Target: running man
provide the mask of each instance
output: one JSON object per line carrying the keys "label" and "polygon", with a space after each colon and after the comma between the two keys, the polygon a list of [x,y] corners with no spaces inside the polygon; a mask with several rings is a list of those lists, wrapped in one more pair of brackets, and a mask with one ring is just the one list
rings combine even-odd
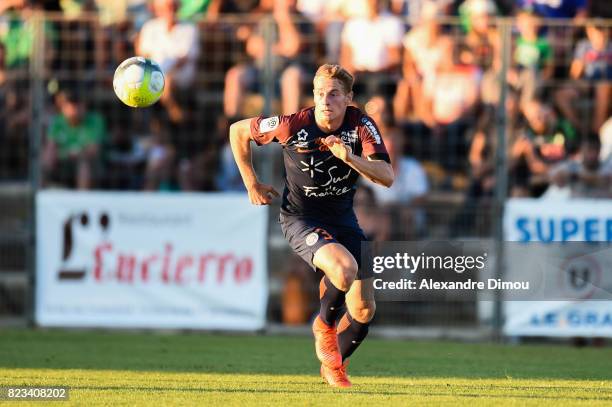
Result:
{"label": "running man", "polygon": [[[352,88],[354,80],[351,74],[339,65],[324,64],[317,70],[314,80],[314,106],[290,115],[246,119],[232,124],[230,128],[231,147],[251,203],[257,205],[267,205],[280,194],[271,186],[258,181],[251,162],[251,140],[261,145],[276,141],[282,145],[286,175],[280,217],[283,232],[293,250],[315,269],[321,269],[325,275],[320,282],[321,309],[313,324],[316,354],[321,363],[321,376],[333,387],[351,387],[346,371],[349,357],[366,337],[375,309],[371,269],[359,269],[361,258],[361,242],[367,240],[358,224],[353,208],[356,181],[360,175],[373,182],[389,187],[393,182],[394,175],[386,149],[377,126],[372,119],[350,104],[353,96]],[[344,307],[347,311],[336,324]]]}

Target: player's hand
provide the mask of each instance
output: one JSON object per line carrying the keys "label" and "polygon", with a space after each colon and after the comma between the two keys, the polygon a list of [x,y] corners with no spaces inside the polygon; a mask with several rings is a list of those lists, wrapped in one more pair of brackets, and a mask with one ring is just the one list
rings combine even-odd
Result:
{"label": "player's hand", "polygon": [[323,141],[326,146],[327,146],[334,156],[340,159],[345,162],[349,162],[352,154],[352,150],[350,146],[344,144],[341,139],[335,136],[327,136]]}
{"label": "player's hand", "polygon": [[247,188],[249,199],[252,204],[257,205],[269,205],[274,197],[280,197],[280,195],[272,186],[260,183],[256,183],[251,186]]}

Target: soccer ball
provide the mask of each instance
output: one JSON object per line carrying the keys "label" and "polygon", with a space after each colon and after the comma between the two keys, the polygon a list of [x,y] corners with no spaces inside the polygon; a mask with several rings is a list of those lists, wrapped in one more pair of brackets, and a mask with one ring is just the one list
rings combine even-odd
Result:
{"label": "soccer ball", "polygon": [[122,62],[117,68],[114,73],[113,86],[115,93],[122,102],[131,107],[147,107],[157,102],[163,93],[165,82],[163,73],[158,64],[151,60],[143,57],[132,57]]}

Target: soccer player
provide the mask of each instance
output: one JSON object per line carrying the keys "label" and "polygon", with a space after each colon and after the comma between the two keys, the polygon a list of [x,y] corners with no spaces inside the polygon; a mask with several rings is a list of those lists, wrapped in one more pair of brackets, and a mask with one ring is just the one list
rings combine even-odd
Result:
{"label": "soccer player", "polygon": [[[364,339],[375,310],[371,270],[359,267],[361,256],[361,242],[366,239],[358,224],[353,208],[356,181],[360,175],[373,182],[389,187],[393,182],[394,174],[379,129],[372,119],[350,104],[353,96],[352,88],[354,80],[351,74],[339,65],[326,64],[318,68],[313,81],[315,106],[287,115],[266,118],[256,117],[233,123],[230,128],[231,147],[251,203],[257,205],[267,205],[280,194],[271,186],[259,182],[252,166],[250,141],[254,141],[260,146],[274,141],[282,144],[286,176],[280,218],[283,233],[294,251],[314,268],[322,270],[325,275],[320,282],[321,309],[313,324],[316,354],[321,363],[321,375],[331,385],[337,387],[351,387],[346,371],[348,359]],[[336,322],[346,304],[346,313]]]}

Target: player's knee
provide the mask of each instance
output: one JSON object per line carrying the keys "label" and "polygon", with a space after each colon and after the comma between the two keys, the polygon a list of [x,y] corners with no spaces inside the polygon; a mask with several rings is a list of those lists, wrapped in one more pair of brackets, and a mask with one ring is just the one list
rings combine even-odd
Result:
{"label": "player's knee", "polygon": [[354,259],[348,258],[341,258],[335,260],[331,266],[331,269],[325,271],[331,274],[330,278],[335,286],[339,289],[345,292],[349,290],[355,279],[357,272],[357,265]]}
{"label": "player's knee", "polygon": [[364,323],[370,322],[373,318],[375,314],[376,308],[376,303],[373,301],[358,301],[354,306],[349,309],[349,311],[352,317],[359,322]]}

